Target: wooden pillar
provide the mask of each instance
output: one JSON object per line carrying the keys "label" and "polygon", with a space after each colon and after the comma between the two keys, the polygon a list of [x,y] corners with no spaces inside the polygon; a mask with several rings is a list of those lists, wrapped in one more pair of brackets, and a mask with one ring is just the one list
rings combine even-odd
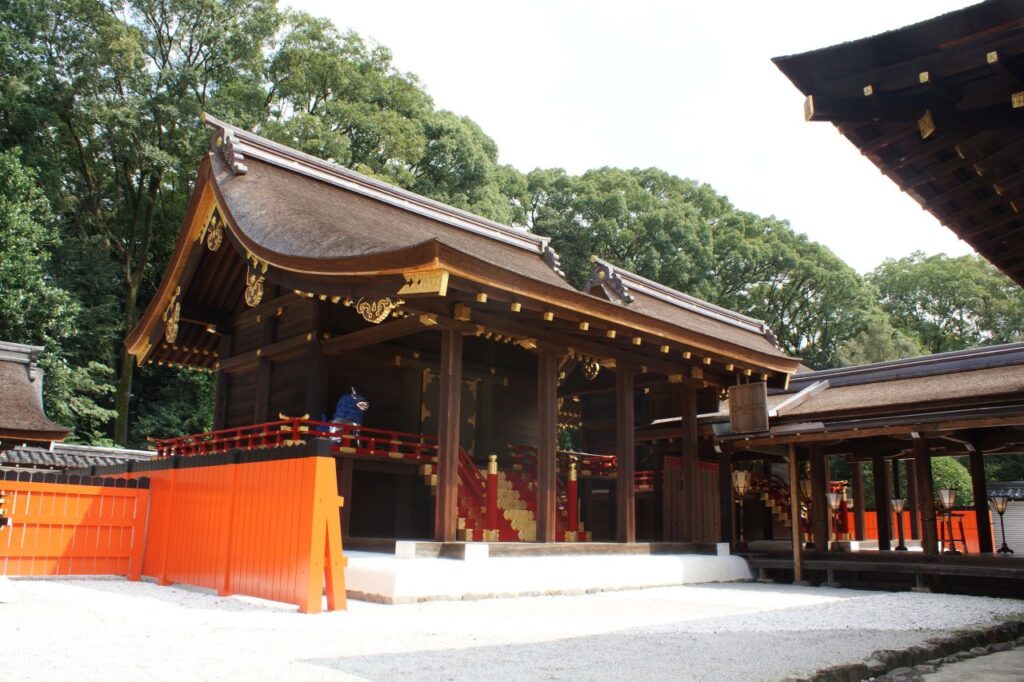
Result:
{"label": "wooden pillar", "polygon": [[[219,430],[227,427],[227,419],[230,390],[230,375],[226,372],[218,370],[217,375],[216,393],[214,415],[214,430]],[[220,340],[218,352],[221,360],[229,358],[232,353],[233,334],[227,333],[222,333]]]}
{"label": "wooden pillar", "polygon": [[[259,357],[256,373],[256,383],[255,387],[253,423],[257,424],[269,421],[270,396],[272,375],[272,363],[267,357]],[[261,321],[260,344],[261,348],[268,346],[274,342],[276,315],[268,313],[263,314]]]}
{"label": "wooden pillar", "polygon": [[635,427],[634,406],[634,378],[633,369],[620,363],[616,372],[616,430],[617,470],[616,493],[616,537],[619,542],[635,542],[635,450],[634,431]]}
{"label": "wooden pillar", "polygon": [[341,520],[342,536],[345,541],[349,538],[351,522],[354,464],[354,459],[350,457],[341,457],[339,461],[340,465],[340,471],[338,477],[338,493],[344,500],[344,505],[341,510]]}
{"label": "wooden pillar", "polygon": [[980,553],[994,553],[994,544],[988,504],[987,486],[985,479],[983,453],[980,449],[976,448],[971,451],[969,459],[976,521],[978,531],[979,549]]}
{"label": "wooden pillar", "polygon": [[829,510],[827,491],[826,455],[822,452],[821,445],[810,445],[809,451],[811,484],[812,488],[812,523],[813,539],[816,551],[829,551],[830,534],[828,526]]}
{"label": "wooden pillar", "polygon": [[653,482],[652,505],[654,520],[654,534],[652,539],[665,541],[669,540],[668,533],[664,512],[665,497],[664,493],[665,485],[664,457],[662,452],[652,452],[653,472],[654,478]]}
{"label": "wooden pillar", "polygon": [[307,352],[307,386],[305,400],[305,411],[314,421],[323,418],[329,422],[331,416],[327,412],[325,403],[326,381],[326,364],[321,347],[321,342],[323,329],[324,303],[313,300],[312,306],[310,332],[312,335]]}
{"label": "wooden pillar", "polygon": [[884,457],[880,455],[873,455],[872,466],[874,478],[874,488],[878,537],[878,550],[886,551],[891,549],[891,540],[890,508],[888,496],[889,485],[888,480],[888,471]]}
{"label": "wooden pillar", "polygon": [[461,422],[462,370],[462,355],[463,341],[461,332],[448,329],[441,329],[440,387],[438,425],[438,484],[435,509],[434,537],[436,541],[454,542],[457,536],[458,496],[459,426]]}
{"label": "wooden pillar", "polygon": [[854,536],[856,540],[864,540],[865,536],[865,500],[864,489],[863,466],[862,462],[850,462],[850,466],[852,481],[852,493],[854,501]]}
{"label": "wooden pillar", "polygon": [[891,475],[890,488],[892,493],[891,497],[904,497],[901,491],[901,487],[899,477],[899,458],[894,458],[891,462]]}
{"label": "wooden pillar", "polygon": [[930,453],[926,439],[918,437],[914,441],[914,457],[917,485],[917,496],[920,507],[921,525],[921,540],[924,553],[928,555],[937,555],[939,551],[937,543],[937,533],[935,520],[934,491]]}
{"label": "wooden pillar", "polygon": [[[556,472],[558,356],[550,352],[541,350],[537,354],[538,373],[537,470],[537,542],[554,542],[556,538]],[[621,462],[618,474],[622,475]]]}
{"label": "wooden pillar", "polygon": [[[767,540],[774,540],[774,524],[775,522],[774,515],[765,505],[762,517],[763,521],[762,526],[762,539]],[[761,473],[769,480],[772,474],[771,463],[768,459],[762,459],[760,463],[761,469]]]}
{"label": "wooden pillar", "polygon": [[684,382],[681,386],[681,449],[682,497],[680,506],[681,520],[681,540],[685,542],[704,542],[703,529],[698,526],[700,517],[699,466],[699,457],[697,433],[697,387],[693,384]]}
{"label": "wooden pillar", "polygon": [[[734,540],[735,528],[735,518],[732,480],[731,475],[731,456],[729,452],[723,449],[718,454],[718,461],[719,467],[718,482],[720,503],[719,507],[720,527],[719,541],[732,544]],[[766,516],[771,517],[770,513]]]}
{"label": "wooden pillar", "polygon": [[918,509],[918,488],[915,464],[913,459],[906,459],[905,466],[907,485],[907,507],[910,511],[909,517],[910,521],[909,538],[916,539],[921,538],[919,533],[920,527]]}
{"label": "wooden pillar", "polygon": [[794,583],[803,583],[800,520],[799,476],[796,446],[790,443],[788,455],[791,510],[791,526],[792,548],[794,567]]}

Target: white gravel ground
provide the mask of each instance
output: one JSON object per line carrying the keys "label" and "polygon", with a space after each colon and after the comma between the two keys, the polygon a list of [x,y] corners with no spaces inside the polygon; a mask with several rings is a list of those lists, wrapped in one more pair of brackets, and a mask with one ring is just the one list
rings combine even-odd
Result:
{"label": "white gravel ground", "polygon": [[616,680],[627,679],[773,680],[803,674],[838,663],[860,661],[877,649],[907,647],[948,630],[991,622],[995,617],[1024,613],[1024,601],[916,593],[888,593],[745,583],[673,587],[573,596],[442,602],[389,606],[350,600],[348,611],[305,616],[284,605],[245,597],[223,598],[201,591],[114,579],[18,580],[16,603],[0,604],[4,651],[0,680],[99,679],[393,680],[570,679]]}

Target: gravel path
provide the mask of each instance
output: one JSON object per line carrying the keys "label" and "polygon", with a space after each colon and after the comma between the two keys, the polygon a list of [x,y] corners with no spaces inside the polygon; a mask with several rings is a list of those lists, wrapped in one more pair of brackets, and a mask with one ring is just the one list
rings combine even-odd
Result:
{"label": "gravel path", "polygon": [[18,601],[0,605],[5,654],[0,679],[238,679],[393,679],[399,677],[428,680],[665,678],[703,680],[772,680],[809,673],[825,666],[862,660],[876,649],[907,647],[951,629],[988,623],[998,616],[1024,613],[1024,601],[913,593],[888,593],[759,584],[725,584],[675,587],[574,596],[443,602],[388,606],[350,600],[349,611],[311,616],[298,615],[291,607],[251,598],[223,598],[201,591],[108,579],[74,580],[21,580],[16,581]]}

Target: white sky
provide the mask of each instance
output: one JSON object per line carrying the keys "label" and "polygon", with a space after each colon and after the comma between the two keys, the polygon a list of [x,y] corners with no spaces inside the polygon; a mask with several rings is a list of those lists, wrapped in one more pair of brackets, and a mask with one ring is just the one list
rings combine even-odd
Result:
{"label": "white sky", "polygon": [[971,250],[886,178],[828,123],[805,123],[802,110],[803,96],[771,62],[771,57],[801,52],[880,33],[972,4],[964,0],[862,0],[838,3],[827,0],[719,1],[523,0],[517,3],[482,0],[375,0],[357,3],[322,0],[284,0],[287,5],[331,18],[340,29],[351,29],[392,49],[396,68],[418,74],[439,107],[472,118],[499,144],[500,160],[525,172],[538,167],[561,167],[574,174],[599,166],[655,167],[709,184],[741,209],[788,220],[795,229],[826,245],[861,273],[872,269],[886,257],[902,257],[917,249],[959,255]]}

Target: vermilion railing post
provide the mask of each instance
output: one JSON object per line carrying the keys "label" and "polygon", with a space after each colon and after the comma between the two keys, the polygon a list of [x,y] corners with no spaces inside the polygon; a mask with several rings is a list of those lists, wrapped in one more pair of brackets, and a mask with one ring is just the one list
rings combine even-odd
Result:
{"label": "vermilion railing post", "polygon": [[574,533],[578,531],[579,525],[578,484],[576,466],[576,462],[569,462],[567,490],[568,531]]}
{"label": "vermilion railing post", "polygon": [[487,483],[487,527],[490,532],[495,533],[498,528],[498,481],[497,456],[493,454],[489,456],[487,472],[488,470]]}

